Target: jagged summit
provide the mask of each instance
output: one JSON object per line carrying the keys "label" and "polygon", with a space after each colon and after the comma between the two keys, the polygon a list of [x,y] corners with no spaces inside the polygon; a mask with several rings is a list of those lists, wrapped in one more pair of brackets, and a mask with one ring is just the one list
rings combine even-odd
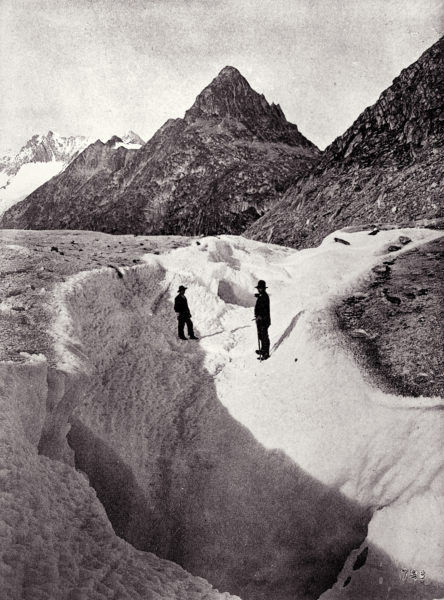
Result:
{"label": "jagged summit", "polygon": [[237,121],[260,140],[283,142],[290,145],[317,148],[306,139],[298,130],[296,125],[288,122],[280,106],[273,103],[269,104],[264,95],[257,92],[252,88],[246,79],[235,67],[226,66],[198,96],[192,107],[185,113],[185,120],[190,123],[200,119],[233,120]]}

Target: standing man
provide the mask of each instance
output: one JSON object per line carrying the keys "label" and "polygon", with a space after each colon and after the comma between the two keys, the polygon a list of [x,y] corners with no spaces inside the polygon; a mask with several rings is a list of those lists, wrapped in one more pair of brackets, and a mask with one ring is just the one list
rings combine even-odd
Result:
{"label": "standing man", "polygon": [[186,322],[189,338],[190,339],[197,340],[198,338],[194,335],[193,324],[191,320],[191,314],[189,309],[187,300],[185,296],[186,286],[180,285],[178,290],[178,294],[175,299],[174,309],[177,314],[178,322],[178,334],[179,338],[183,340],[187,340],[184,334],[184,327]]}
{"label": "standing man", "polygon": [[269,358],[269,350],[270,342],[268,334],[268,329],[271,324],[270,313],[270,308],[269,297],[266,291],[267,287],[265,281],[259,280],[256,287],[259,293],[255,294],[257,298],[255,308],[255,317],[257,326],[258,336],[260,343],[260,348],[256,352],[261,360],[265,360]]}

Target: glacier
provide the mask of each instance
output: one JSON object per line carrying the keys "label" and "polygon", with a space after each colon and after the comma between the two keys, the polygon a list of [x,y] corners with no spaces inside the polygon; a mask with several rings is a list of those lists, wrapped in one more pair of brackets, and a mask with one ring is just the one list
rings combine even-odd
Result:
{"label": "glacier", "polygon": [[[408,250],[443,234],[427,229],[382,230],[375,238],[364,232],[339,232],[350,246],[335,243],[333,233],[317,248],[298,251],[229,235],[190,240],[188,246],[157,255],[145,254],[137,266],[80,271],[53,287],[49,331],[53,351],[47,355],[20,353],[21,360],[0,362],[2,393],[0,520],[0,587],[12,598],[74,599],[105,598],[228,598],[230,593],[246,599],[327,599],[438,598],[444,596],[444,533],[440,525],[444,511],[443,398],[406,398],[382,392],[356,363],[330,312],[334,300],[354,290],[370,269],[384,259],[398,235],[408,235],[413,241]],[[256,280],[266,279],[271,299],[271,358],[265,362],[255,360],[256,332],[252,320]],[[176,319],[171,305],[179,284],[184,284],[200,342],[176,340]],[[425,572],[425,580],[407,583],[404,573]]]}

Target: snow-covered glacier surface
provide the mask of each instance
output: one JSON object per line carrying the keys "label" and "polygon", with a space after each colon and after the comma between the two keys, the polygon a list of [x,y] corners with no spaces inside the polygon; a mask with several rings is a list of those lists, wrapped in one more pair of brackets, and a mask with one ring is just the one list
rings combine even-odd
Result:
{"label": "snow-covered glacier surface", "polygon": [[[189,575],[173,562],[217,587],[245,599],[354,598],[439,598],[444,596],[444,537],[443,398],[402,398],[379,391],[357,366],[331,320],[329,306],[336,297],[350,292],[367,272],[388,254],[388,247],[403,233],[413,240],[408,249],[440,235],[426,230],[391,231],[368,237],[367,232],[339,234],[352,245],[335,244],[333,234],[318,248],[299,252],[231,236],[207,237],[162,256],[145,255],[145,264],[117,271],[110,269],[79,273],[56,288],[52,329],[57,360],[49,365],[45,356],[30,357],[28,364],[2,364],[3,395],[0,539],[3,543],[0,576],[10,598],[221,598],[204,580]],[[256,361],[256,329],[252,320],[256,280],[266,279],[271,299],[271,359]],[[200,342],[178,340],[172,303],[179,284],[184,284]]]}

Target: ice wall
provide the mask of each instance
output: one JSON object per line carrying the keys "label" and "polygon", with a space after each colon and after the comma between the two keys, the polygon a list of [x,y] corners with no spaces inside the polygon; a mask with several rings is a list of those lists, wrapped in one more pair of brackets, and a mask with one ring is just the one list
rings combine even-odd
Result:
{"label": "ice wall", "polygon": [[[350,551],[364,539],[369,516],[367,510],[350,502],[337,490],[324,486],[288,458],[284,452],[265,449],[243,425],[232,417],[218,398],[213,376],[205,364],[206,355],[198,345],[186,345],[176,338],[176,322],[171,303],[181,276],[152,261],[149,265],[125,271],[123,279],[108,271],[89,277],[72,279],[63,291],[65,311],[60,312],[58,326],[65,337],[61,350],[61,361],[74,377],[80,368],[89,373],[82,387],[82,396],[69,419],[71,427],[67,440],[74,451],[76,466],[87,473],[118,534],[137,547],[175,561],[192,573],[205,577],[218,588],[247,598],[314,598],[331,585]],[[231,309],[216,295],[223,277],[234,292],[242,283],[245,303],[252,274],[242,275],[228,263],[216,265],[212,254],[207,271],[200,267],[197,307],[204,305],[209,334],[218,332]],[[65,406],[55,407],[46,427],[45,453],[58,452],[57,433],[60,429],[59,409],[65,414]],[[52,440],[50,423],[57,423]]]}

